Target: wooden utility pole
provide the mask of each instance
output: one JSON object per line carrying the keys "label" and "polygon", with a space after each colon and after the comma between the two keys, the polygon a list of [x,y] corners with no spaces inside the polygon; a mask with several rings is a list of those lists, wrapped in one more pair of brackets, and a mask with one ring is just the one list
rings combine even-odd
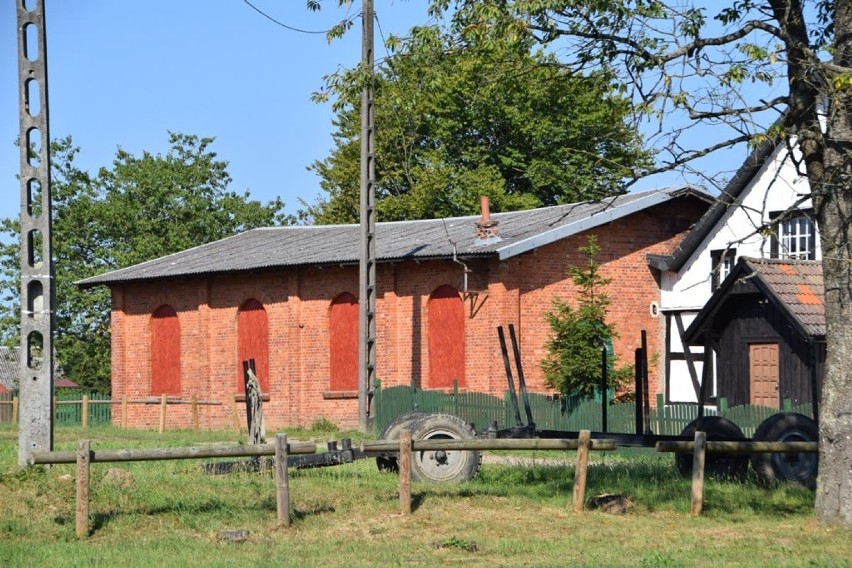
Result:
{"label": "wooden utility pole", "polygon": [[358,393],[359,427],[364,433],[372,429],[373,415],[371,407],[371,398],[375,382],[376,350],[376,261],[375,226],[375,131],[372,82],[374,58],[373,53],[374,38],[373,27],[374,13],[372,0],[363,0],[362,17],[362,71],[370,76],[364,83],[361,98],[360,181],[360,252],[359,275],[359,384]]}

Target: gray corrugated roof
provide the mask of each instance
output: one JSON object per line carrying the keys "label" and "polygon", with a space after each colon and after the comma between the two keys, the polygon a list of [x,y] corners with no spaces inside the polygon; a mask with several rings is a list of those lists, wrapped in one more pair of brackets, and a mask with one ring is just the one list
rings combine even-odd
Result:
{"label": "gray corrugated roof", "polygon": [[[695,196],[708,201],[712,198],[700,188],[681,186],[627,194],[601,200],[522,211],[492,214],[492,220],[498,221],[499,240],[485,244],[475,242],[475,226],[479,216],[442,219],[378,223],[376,227],[376,252],[378,261],[383,262],[411,259],[453,258],[453,242],[459,257],[494,256],[505,259],[685,195]],[[255,229],[237,235],[143,263],[82,280],[76,284],[82,287],[116,284],[135,281],[169,279],[212,274],[265,270],[301,266],[333,265],[357,263],[359,258],[360,229],[357,224],[324,226],[293,226]]]}
{"label": "gray corrugated roof", "polygon": [[[11,391],[17,389],[18,385],[20,353],[20,347],[16,347],[12,348],[4,346],[0,346],[0,385]],[[54,377],[54,385],[60,387],[76,387],[76,384],[62,377],[62,370],[55,358],[54,363],[55,370]]]}
{"label": "gray corrugated roof", "polygon": [[20,348],[11,348],[0,345],[0,385],[10,391],[17,388],[17,380],[19,372],[19,359],[18,355]]}

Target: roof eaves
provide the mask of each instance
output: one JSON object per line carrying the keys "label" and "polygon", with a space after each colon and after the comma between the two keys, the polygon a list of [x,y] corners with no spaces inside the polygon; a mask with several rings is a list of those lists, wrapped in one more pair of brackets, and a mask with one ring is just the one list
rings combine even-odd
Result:
{"label": "roof eaves", "polygon": [[686,194],[707,197],[706,193],[699,189],[689,186],[685,186],[669,190],[663,189],[651,192],[640,198],[623,205],[614,205],[593,213],[589,216],[528,238],[497,249],[499,260],[504,260],[530,251],[582,232],[622,218]]}
{"label": "roof eaves", "polygon": [[746,159],[722,191],[718,200],[705,214],[676,249],[665,264],[668,271],[676,271],[680,270],[701,244],[730,207],[737,204],[739,198],[755,176],[763,167],[767,160],[780,145],[778,141],[770,138],[761,143]]}

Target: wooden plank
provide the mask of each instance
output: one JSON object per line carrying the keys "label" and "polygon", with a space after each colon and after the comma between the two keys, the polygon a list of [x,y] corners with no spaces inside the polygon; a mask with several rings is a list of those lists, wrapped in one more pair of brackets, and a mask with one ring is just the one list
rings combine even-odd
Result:
{"label": "wooden plank", "polygon": [[700,515],[703,505],[704,477],[706,431],[695,431],[693,465],[691,492],[691,515],[696,516]]}
{"label": "wooden plank", "polygon": [[238,413],[237,408],[237,397],[238,396],[234,395],[231,400],[231,411],[233,423],[233,428],[235,433],[239,434],[240,430],[240,426]]}
{"label": "wooden plank", "polygon": [[578,441],[579,445],[577,455],[573,492],[573,509],[575,513],[581,513],[584,509],[587,472],[589,457],[590,441],[590,431],[586,430],[580,431]]}
{"label": "wooden plank", "polygon": [[89,396],[84,394],[82,398],[81,409],[81,418],[82,430],[86,431],[88,427],[89,411]]}
{"label": "wooden plank", "polygon": [[162,394],[161,397],[160,415],[159,430],[161,434],[165,432],[166,424],[167,400],[166,394]]}
{"label": "wooden plank", "polygon": [[194,432],[199,432],[199,421],[198,406],[198,402],[196,394],[193,394],[191,398],[191,414],[192,428]]}
{"label": "wooden plank", "polygon": [[[695,360],[688,344],[684,339],[685,331],[681,315],[679,312],[675,314],[675,320],[680,340],[686,360],[689,374],[696,397],[698,399],[700,390],[700,386],[698,382],[698,377],[695,365]],[[706,357],[706,354],[701,357]]]}
{"label": "wooden plank", "polygon": [[[756,453],[815,453],[819,452],[818,442],[772,442],[738,441],[707,441],[705,451],[709,453],[749,454]],[[695,443],[687,441],[658,441],[655,448],[659,452],[690,453],[694,451]]]}
{"label": "wooden plank", "polygon": [[[100,450],[91,452],[91,459],[92,463],[109,462],[146,461],[209,458],[271,456],[275,453],[274,444],[261,444],[259,445],[215,445],[199,447]],[[75,463],[76,459],[76,451],[55,451],[51,452],[33,452],[29,462],[34,465],[41,464]],[[288,449],[290,454],[312,454],[316,452],[316,444],[311,442],[291,443]]]}
{"label": "wooden plank", "polygon": [[90,470],[90,440],[79,440],[77,446],[77,451],[75,452],[76,468],[76,534],[78,538],[87,538],[89,534],[89,492]]}
{"label": "wooden plank", "polygon": [[[414,441],[412,451],[446,450],[499,450],[504,449],[527,450],[578,450],[580,441],[569,439],[492,439],[435,439]],[[398,451],[398,445],[396,441],[365,441],[361,443],[361,450],[365,452],[381,452]],[[590,450],[597,451],[611,451],[617,449],[615,440],[590,440]]]}
{"label": "wooden plank", "polygon": [[279,523],[286,527],[290,527],[290,505],[288,475],[288,467],[287,463],[288,453],[287,437],[286,434],[277,434],[275,440],[275,458],[277,517]]}
{"label": "wooden plank", "polygon": [[412,438],[410,430],[405,430],[401,433],[398,447],[400,459],[399,462],[399,495],[401,510],[403,515],[410,515],[412,511],[411,500],[411,466]]}

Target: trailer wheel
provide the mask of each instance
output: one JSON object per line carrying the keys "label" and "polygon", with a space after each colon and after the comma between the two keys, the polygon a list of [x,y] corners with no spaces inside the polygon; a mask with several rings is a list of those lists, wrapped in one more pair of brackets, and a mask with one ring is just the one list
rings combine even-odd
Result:
{"label": "trailer wheel", "polygon": [[[751,457],[751,464],[760,480],[769,485],[786,481],[793,481],[811,489],[815,489],[818,469],[818,455],[814,453],[797,453],[793,454],[775,453],[753,453]],[[796,413],[780,413],[769,417],[758,426],[754,436],[754,441],[784,442],[807,441],[818,441],[818,427],[812,419],[804,415]]]}
{"label": "trailer wheel", "polygon": [[[748,455],[741,455],[721,453],[707,453],[705,460],[705,475],[721,478],[728,477],[743,477],[747,471],[749,460]],[[719,416],[708,416],[703,418],[703,428],[707,435],[707,440],[744,440],[745,438],[741,430],[734,422]],[[684,475],[689,477],[692,473],[694,453],[677,453],[674,458],[678,470]],[[689,423],[680,435],[694,440],[697,423],[697,419]]]}
{"label": "trailer wheel", "polygon": [[[380,440],[398,440],[404,430],[410,430],[415,422],[426,415],[426,412],[413,411],[399,415],[395,418],[385,427],[380,436]],[[398,452],[380,453],[376,458],[377,469],[381,472],[388,472],[393,473],[398,472]]]}
{"label": "trailer wheel", "polygon": [[[417,481],[460,483],[471,479],[478,473],[481,463],[481,453],[475,450],[432,450],[414,452],[412,456],[412,478]],[[465,422],[454,415],[435,413],[420,418],[412,427],[412,440],[447,439],[470,439],[475,437],[475,431]]]}

